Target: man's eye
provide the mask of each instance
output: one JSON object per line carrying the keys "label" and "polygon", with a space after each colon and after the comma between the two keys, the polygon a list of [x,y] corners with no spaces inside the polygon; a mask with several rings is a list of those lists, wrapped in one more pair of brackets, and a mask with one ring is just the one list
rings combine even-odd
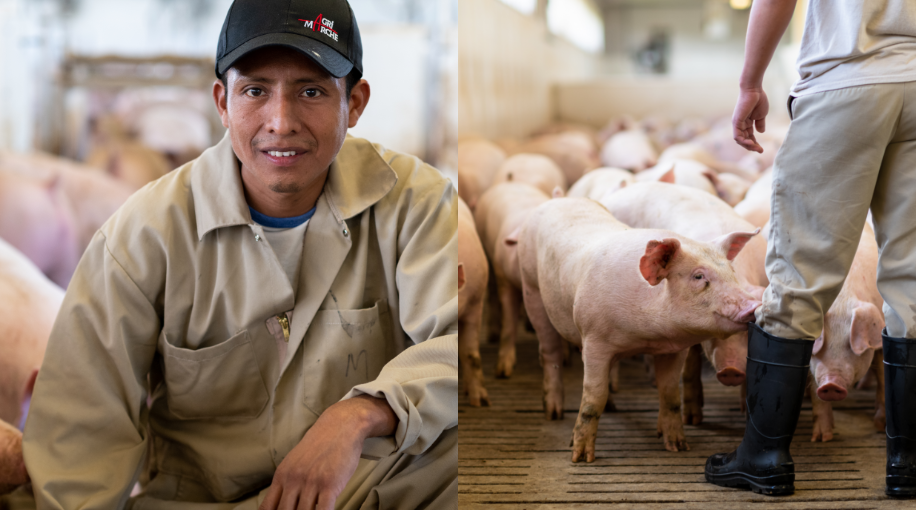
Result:
{"label": "man's eye", "polygon": [[257,88],[253,88],[246,91],[245,90],[245,94],[250,97],[258,97],[262,95],[263,91]]}
{"label": "man's eye", "polygon": [[307,97],[313,98],[317,97],[321,95],[320,91],[316,89],[308,89],[303,92],[303,94]]}

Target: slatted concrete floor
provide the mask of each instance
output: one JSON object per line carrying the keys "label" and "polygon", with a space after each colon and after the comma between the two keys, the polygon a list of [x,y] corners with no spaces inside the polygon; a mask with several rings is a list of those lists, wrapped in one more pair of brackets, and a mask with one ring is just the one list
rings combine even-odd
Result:
{"label": "slatted concrete floor", "polygon": [[856,509],[916,508],[916,501],[897,501],[884,496],[885,438],[872,425],[874,390],[852,390],[848,399],[834,407],[836,424],[834,441],[811,444],[812,419],[810,402],[805,401],[792,451],[797,468],[795,495],[776,498],[707,484],[702,469],[709,454],[733,450],[742,438],[746,419],[739,411],[739,389],[721,386],[710,370],[704,371],[705,403],[703,425],[685,426],[690,452],[667,452],[656,435],[658,392],[648,384],[643,363],[630,359],[621,366],[621,389],[614,397],[618,412],[601,415],[595,463],[571,463],[569,443],[581,396],[582,364],[577,353],[571,366],[565,369],[566,419],[547,422],[541,410],[541,373],[537,358],[537,344],[533,335],[527,333],[520,343],[517,370],[510,380],[493,379],[497,346],[483,345],[484,370],[492,407],[473,408],[463,396],[459,405],[459,508],[540,509],[556,508],[569,509],[604,508],[639,509]]}

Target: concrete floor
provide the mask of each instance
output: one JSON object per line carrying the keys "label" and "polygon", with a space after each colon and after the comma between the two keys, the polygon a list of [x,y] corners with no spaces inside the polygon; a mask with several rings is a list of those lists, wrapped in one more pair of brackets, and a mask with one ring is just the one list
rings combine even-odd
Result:
{"label": "concrete floor", "polygon": [[685,427],[690,451],[666,452],[656,433],[658,396],[648,381],[643,363],[635,359],[622,363],[620,391],[613,395],[618,411],[601,415],[597,443],[596,462],[572,464],[569,443],[581,396],[582,363],[575,350],[572,365],[565,369],[566,419],[548,422],[542,413],[541,378],[535,335],[526,332],[518,346],[518,365],[512,379],[495,381],[496,345],[482,345],[485,379],[492,406],[473,408],[462,395],[459,405],[459,508],[550,509],[622,508],[629,509],[873,509],[916,509],[916,501],[897,501],[884,496],[885,436],[873,429],[874,390],[852,390],[846,400],[835,406],[835,439],[827,443],[811,443],[812,414],[809,400],[804,405],[792,449],[797,471],[795,495],[784,497],[768,497],[741,490],[721,488],[704,481],[704,462],[710,454],[733,450],[742,438],[746,420],[739,410],[740,390],[719,385],[709,367],[704,371],[705,403],[703,424]]}

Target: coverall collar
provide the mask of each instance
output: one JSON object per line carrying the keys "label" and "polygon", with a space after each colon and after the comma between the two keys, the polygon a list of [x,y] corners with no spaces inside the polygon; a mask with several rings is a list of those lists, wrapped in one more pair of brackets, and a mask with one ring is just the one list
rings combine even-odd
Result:
{"label": "coverall collar", "polygon": [[[244,193],[238,162],[232,147],[229,131],[217,145],[208,149],[193,163],[195,167],[191,179],[191,190],[194,198],[197,229],[199,240],[212,230],[228,226],[251,225],[252,221]],[[393,189],[398,179],[394,171],[369,142],[348,135],[339,153],[331,165],[323,192],[338,223],[357,215],[380,200]]]}

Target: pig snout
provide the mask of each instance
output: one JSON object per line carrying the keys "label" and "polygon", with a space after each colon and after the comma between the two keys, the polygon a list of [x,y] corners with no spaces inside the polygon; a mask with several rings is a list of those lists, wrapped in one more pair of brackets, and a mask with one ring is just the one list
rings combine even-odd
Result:
{"label": "pig snout", "polygon": [[747,323],[755,321],[755,311],[762,303],[757,300],[749,300],[745,302],[743,307],[739,310],[736,318],[736,322]]}
{"label": "pig snout", "polygon": [[729,366],[717,372],[716,377],[723,385],[730,386],[737,386],[742,384],[745,380],[745,372],[737,368]]}
{"label": "pig snout", "polygon": [[821,400],[831,402],[844,400],[847,396],[847,391],[845,382],[841,379],[835,378],[828,378],[827,381],[820,385],[817,390],[817,395]]}

